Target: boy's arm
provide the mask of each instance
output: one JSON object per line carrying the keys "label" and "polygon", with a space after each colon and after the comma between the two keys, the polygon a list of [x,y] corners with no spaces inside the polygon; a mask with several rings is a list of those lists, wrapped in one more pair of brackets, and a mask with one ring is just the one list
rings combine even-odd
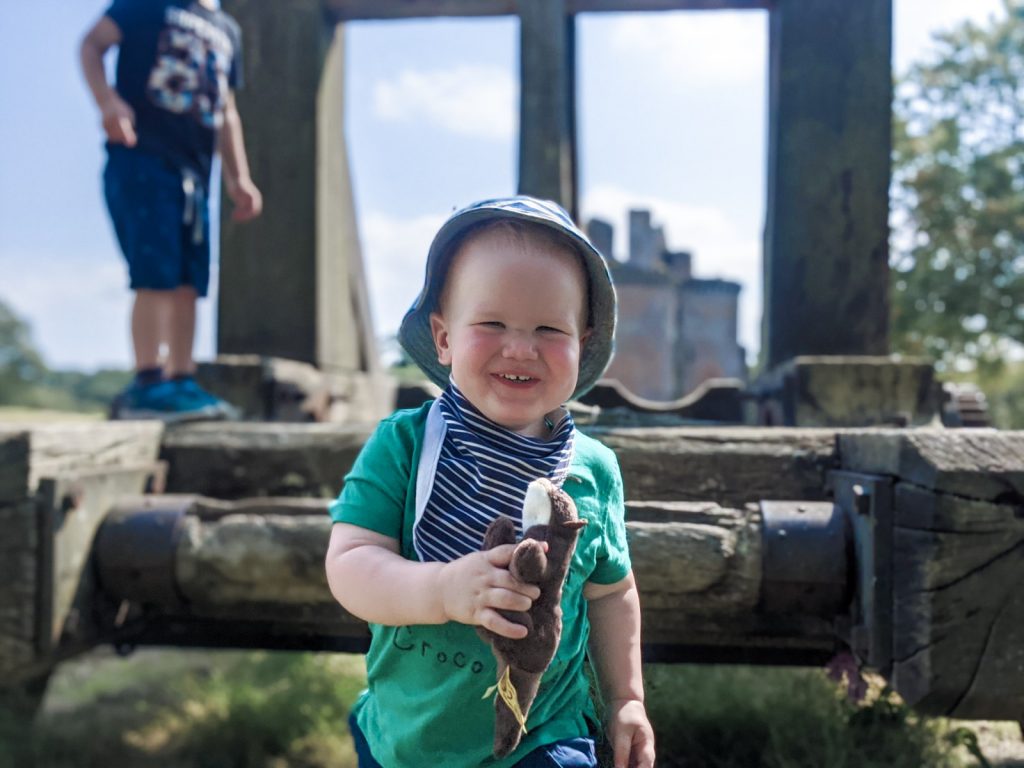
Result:
{"label": "boy's arm", "polygon": [[584,588],[584,595],[588,600],[588,614],[591,627],[590,650],[604,699],[610,740],[613,748],[615,768],[634,766],[641,768],[654,768],[654,735],[645,710],[641,660],[640,605],[634,577],[631,571],[625,579],[610,585],[588,583]]}
{"label": "boy's arm", "polygon": [[222,124],[218,132],[218,143],[223,163],[223,179],[226,191],[234,205],[232,217],[235,221],[246,221],[256,217],[262,212],[262,195],[251,178],[244,141],[241,119],[236,107],[234,93],[229,91],[226,100]]}
{"label": "boy's arm", "polygon": [[386,625],[439,624],[451,621],[482,626],[500,635],[517,639],[526,636],[526,628],[503,617],[498,610],[527,611],[541,592],[537,586],[516,583],[507,569],[514,545],[503,545],[484,552],[473,553],[447,563],[410,561],[402,557],[395,539],[355,525],[334,523],[326,560],[326,573],[331,592],[340,604],[352,614],[369,622]]}
{"label": "boy's arm", "polygon": [[108,83],[104,66],[103,58],[107,50],[121,42],[122,37],[121,30],[114,21],[103,15],[85,35],[80,45],[80,61],[84,77],[102,116],[102,124],[109,141],[114,144],[121,144],[131,147],[135,146],[137,139],[134,128],[135,118],[133,110]]}

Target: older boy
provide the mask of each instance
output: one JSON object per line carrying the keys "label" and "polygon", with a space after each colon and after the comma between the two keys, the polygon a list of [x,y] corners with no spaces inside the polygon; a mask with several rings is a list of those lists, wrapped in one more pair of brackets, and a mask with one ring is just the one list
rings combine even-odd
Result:
{"label": "older boy", "polygon": [[[453,214],[437,234],[429,251],[424,289],[403,322],[399,338],[409,354],[445,392],[436,402],[386,418],[362,451],[331,511],[334,524],[326,564],[331,591],[346,609],[371,623],[373,638],[367,660],[369,687],[356,705],[351,724],[362,768],[420,766],[427,760],[442,766],[596,766],[593,737],[596,720],[585,669],[588,644],[603,694],[605,717],[616,766],[653,766],[653,734],[644,708],[640,658],[640,607],[625,540],[621,480],[613,453],[576,430],[564,403],[593,385],[610,360],[615,321],[615,294],[603,259],[557,204],[524,197],[481,202]],[[492,757],[493,706],[480,698],[494,677],[494,659],[473,628],[479,625],[512,639],[525,636],[526,629],[502,616],[501,610],[527,610],[540,590],[514,581],[507,569],[512,545],[479,552],[487,523],[502,514],[519,524],[526,484],[543,475],[570,494],[588,525],[582,530],[562,595],[563,631],[560,647],[543,678],[518,749],[502,760]]]}
{"label": "older boy", "polygon": [[[104,175],[105,197],[118,240],[128,265],[131,289],[135,292],[131,325],[136,374],[133,382],[111,409],[113,418],[158,418],[168,421],[231,416],[235,409],[201,389],[194,379],[193,346],[197,297],[206,296],[209,274],[208,188],[214,149],[221,149],[224,186],[234,205],[233,218],[243,222],[260,214],[263,200],[250,175],[233,90],[241,81],[240,31],[234,20],[220,10],[218,0],[115,0],[85,36],[79,49],[83,73],[101,114],[107,140],[108,160]],[[115,88],[108,83],[102,60],[106,50],[119,45]],[[161,347],[167,345],[166,361],[161,365]]]}

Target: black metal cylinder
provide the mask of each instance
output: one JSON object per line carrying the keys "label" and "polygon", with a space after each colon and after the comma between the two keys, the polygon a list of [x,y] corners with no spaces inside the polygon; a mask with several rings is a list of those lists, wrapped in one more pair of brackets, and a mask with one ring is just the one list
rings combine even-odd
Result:
{"label": "black metal cylinder", "polygon": [[94,548],[99,586],[110,598],[144,604],[154,604],[169,607],[181,605],[174,572],[175,553],[186,513],[193,505],[196,497],[189,495],[143,496],[121,502],[111,509],[97,533]]}
{"label": "black metal cylinder", "polygon": [[846,611],[852,591],[850,575],[849,532],[845,517],[840,507],[830,502],[780,501],[760,501],[763,528],[762,577],[760,609],[767,614],[800,614],[832,618]]}

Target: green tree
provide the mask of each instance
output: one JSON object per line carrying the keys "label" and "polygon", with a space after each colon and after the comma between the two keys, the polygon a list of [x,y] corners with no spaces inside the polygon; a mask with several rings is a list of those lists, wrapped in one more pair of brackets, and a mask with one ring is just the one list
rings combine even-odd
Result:
{"label": "green tree", "polygon": [[892,334],[897,351],[930,356],[945,370],[967,362],[982,376],[998,374],[1008,351],[1024,342],[1024,0],[1004,0],[1005,18],[982,27],[969,23],[936,38],[937,57],[914,66],[897,88],[894,110],[893,239],[892,256]]}
{"label": "green tree", "polygon": [[0,299],[0,404],[31,404],[34,390],[47,374],[47,368],[32,341],[29,326],[6,304]]}

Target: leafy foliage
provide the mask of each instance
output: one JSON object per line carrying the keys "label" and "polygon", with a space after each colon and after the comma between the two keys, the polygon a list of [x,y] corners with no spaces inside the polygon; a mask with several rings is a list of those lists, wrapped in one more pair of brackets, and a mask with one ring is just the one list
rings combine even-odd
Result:
{"label": "leafy foliage", "polygon": [[[345,721],[352,703],[366,682],[363,658],[354,655],[270,652],[141,650],[124,659],[104,650],[61,665],[50,684],[43,712],[37,723],[33,757],[36,768],[81,768],[85,766],[131,766],[135,768],[233,768],[353,768],[355,758]],[[947,721],[920,718],[876,681],[864,702],[855,705],[821,670],[716,666],[646,665],[647,704],[658,738],[659,766],[701,768],[961,768],[984,764],[980,745],[969,724],[959,728]],[[6,762],[0,748],[0,768],[21,768],[28,760]]]}
{"label": "leafy foliage", "polygon": [[0,300],[0,404],[71,411],[104,411],[114,395],[128,384],[132,375],[128,370],[102,369],[94,373],[52,370],[47,366],[32,339],[29,325],[6,304]]}
{"label": "leafy foliage", "polygon": [[37,722],[33,758],[37,768],[80,768],[84,766],[130,766],[144,768],[352,768],[356,762],[346,723],[349,708],[366,681],[364,663],[359,656],[281,652],[237,652],[143,651],[127,659],[100,657],[81,662],[78,670],[65,664],[51,684],[46,708]]}
{"label": "leafy foliage", "polygon": [[22,403],[34,387],[41,382],[46,372],[46,368],[31,339],[29,326],[9,307],[0,300],[0,402],[9,403]]}
{"label": "leafy foliage", "polygon": [[1010,349],[1024,342],[1024,0],[1003,0],[1007,17],[984,28],[970,23],[937,37],[938,58],[915,65],[898,88],[894,106],[893,248],[892,253],[892,336],[897,350],[928,355],[948,369],[965,360],[974,362],[980,370],[999,367]]}
{"label": "leafy foliage", "polygon": [[659,766],[697,768],[808,768],[819,766],[834,768],[958,768],[963,765],[954,747],[967,742],[944,739],[942,722],[919,718],[889,690],[876,687],[863,704],[853,703],[821,670],[738,667],[670,667],[650,665],[645,669],[648,709],[658,736]]}

